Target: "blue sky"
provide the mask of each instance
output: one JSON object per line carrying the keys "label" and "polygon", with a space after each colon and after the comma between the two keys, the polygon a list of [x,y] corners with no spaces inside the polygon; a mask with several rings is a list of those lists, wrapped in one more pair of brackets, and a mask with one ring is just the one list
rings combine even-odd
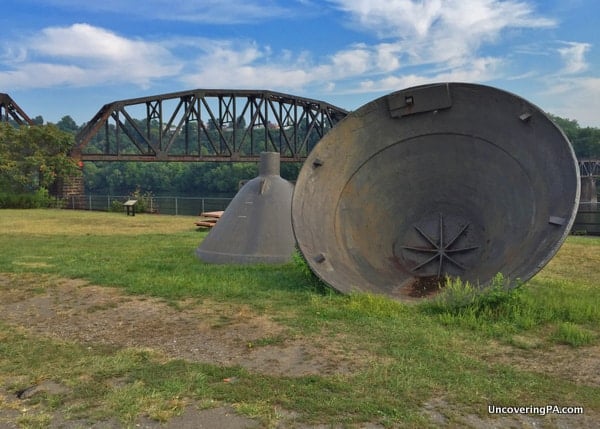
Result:
{"label": "blue sky", "polygon": [[516,93],[550,113],[576,120],[583,126],[600,127],[600,32],[598,28],[599,0],[235,0],[228,1],[206,0],[100,0],[4,0],[0,17],[0,92],[7,92],[31,116],[42,115],[46,121],[56,122],[68,114],[79,124],[88,121],[106,102],[198,88],[267,89],[323,100],[349,110],[393,91],[424,83],[454,81],[483,83]]}

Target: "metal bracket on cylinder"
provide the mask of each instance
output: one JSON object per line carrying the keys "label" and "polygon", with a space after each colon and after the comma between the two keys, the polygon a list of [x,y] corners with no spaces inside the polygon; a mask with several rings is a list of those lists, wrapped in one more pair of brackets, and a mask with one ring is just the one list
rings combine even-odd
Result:
{"label": "metal bracket on cylinder", "polygon": [[315,256],[314,256],[313,260],[319,264],[325,261],[326,259],[325,255],[322,253],[320,253]]}
{"label": "metal bracket on cylinder", "polygon": [[568,220],[563,217],[555,216],[550,216],[548,222],[553,225],[560,226],[562,226],[566,224]]}
{"label": "metal bracket on cylinder", "polygon": [[525,112],[519,116],[519,118],[522,122],[526,123],[530,121],[532,117],[532,113],[530,112]]}
{"label": "metal bracket on cylinder", "polygon": [[390,114],[392,118],[398,118],[415,114],[436,111],[452,107],[452,102],[449,85],[445,83],[446,84],[429,85],[396,92],[387,97]]}

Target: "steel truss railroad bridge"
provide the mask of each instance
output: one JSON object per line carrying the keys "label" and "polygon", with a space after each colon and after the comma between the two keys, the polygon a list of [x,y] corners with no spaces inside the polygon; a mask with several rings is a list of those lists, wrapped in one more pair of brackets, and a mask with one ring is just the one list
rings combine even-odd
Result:
{"label": "steel truss railroad bridge", "polygon": [[190,91],[124,100],[106,104],[78,134],[72,156],[83,161],[257,161],[262,151],[274,151],[280,153],[282,161],[302,161],[322,136],[347,114],[345,110],[324,102],[271,91],[257,90],[225,90],[198,89]]}

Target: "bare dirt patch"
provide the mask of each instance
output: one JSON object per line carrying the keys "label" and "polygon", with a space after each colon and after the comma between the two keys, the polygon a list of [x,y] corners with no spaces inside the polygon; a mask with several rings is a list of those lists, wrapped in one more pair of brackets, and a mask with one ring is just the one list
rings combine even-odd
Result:
{"label": "bare dirt patch", "polygon": [[159,299],[126,295],[117,289],[90,285],[80,280],[46,278],[36,283],[31,279],[17,279],[12,276],[0,275],[0,318],[12,325],[21,327],[37,335],[85,343],[106,344],[124,347],[148,348],[162,352],[167,357],[226,366],[240,365],[250,370],[266,374],[296,376],[315,374],[349,373],[370,360],[364,351],[343,348],[332,338],[327,339],[327,348],[319,338],[306,339],[293,335],[288,328],[263,315],[257,314],[246,306],[207,302],[198,303],[192,300],[173,306]]}
{"label": "bare dirt patch", "polygon": [[[156,350],[169,359],[180,359],[226,366],[240,365],[252,371],[272,375],[299,376],[313,374],[322,375],[351,372],[372,359],[363,350],[353,350],[335,339],[305,338],[294,335],[288,328],[263,315],[257,314],[247,306],[192,300],[181,302],[174,306],[160,299],[127,295],[115,288],[94,286],[80,280],[28,275],[0,274],[0,320],[36,335],[87,344],[102,344]],[[258,422],[235,413],[233,409],[225,407],[202,410],[190,404],[181,415],[163,424],[141,416],[134,427],[145,428],[203,428],[224,427],[236,429],[260,427]],[[24,392],[27,398],[15,397],[0,385],[0,426],[17,428],[15,421],[19,418],[22,401],[49,387],[45,384],[28,387]],[[65,420],[60,413],[53,413],[51,427],[69,428],[74,427],[115,428],[121,427],[117,421],[91,422]],[[292,423],[289,419],[283,418],[283,427]],[[11,408],[7,406],[10,397]]]}
{"label": "bare dirt patch", "polygon": [[592,346],[580,348],[575,348],[565,345],[555,345],[548,347],[527,348],[523,349],[508,346],[493,342],[483,357],[486,360],[510,365],[523,370],[554,376],[578,384],[599,387],[600,383],[600,346]]}
{"label": "bare dirt patch", "polygon": [[441,280],[436,276],[430,276],[426,277],[415,277],[412,281],[401,293],[403,296],[411,298],[424,298],[428,297],[430,298],[439,293],[441,289],[440,286]]}

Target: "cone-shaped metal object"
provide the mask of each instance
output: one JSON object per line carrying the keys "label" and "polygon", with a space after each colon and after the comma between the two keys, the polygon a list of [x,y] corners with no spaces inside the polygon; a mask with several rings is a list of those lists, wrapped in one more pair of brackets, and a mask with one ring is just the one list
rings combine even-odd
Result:
{"label": "cone-shaped metal object", "polygon": [[296,183],[292,206],[292,221],[298,245],[314,272],[326,282],[342,292],[363,291],[382,293],[408,300],[433,294],[445,276],[459,277],[474,284],[488,284],[499,272],[514,285],[517,280],[526,281],[541,269],[554,255],[570,231],[577,209],[580,187],[578,166],[571,146],[562,131],[538,108],[519,97],[494,88],[471,84],[445,83],[418,87],[396,92],[367,104],[350,114],[327,134],[309,154]]}
{"label": "cone-shaped metal object", "polygon": [[280,155],[276,152],[263,152],[260,157],[259,176],[247,182],[235,196],[219,220],[197,249],[197,256],[204,261],[217,264],[284,263],[290,261],[295,248],[295,241],[291,224],[291,200],[293,192],[293,184],[280,177]]}

